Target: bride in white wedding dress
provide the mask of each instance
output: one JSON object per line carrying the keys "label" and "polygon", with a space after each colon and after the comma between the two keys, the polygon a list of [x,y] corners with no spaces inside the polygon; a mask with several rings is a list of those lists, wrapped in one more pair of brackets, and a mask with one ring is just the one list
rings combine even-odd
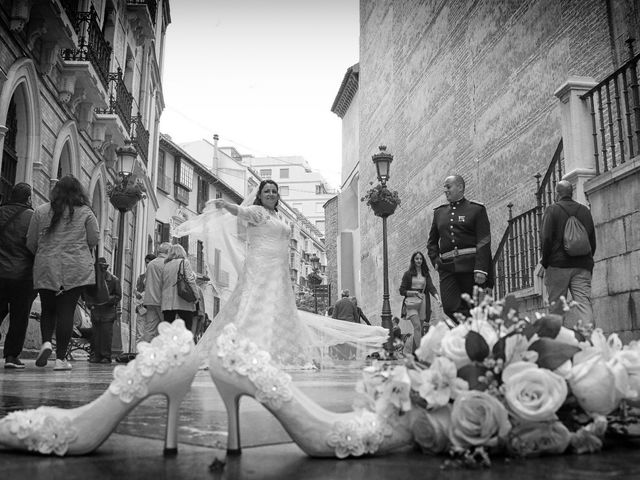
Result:
{"label": "bride in white wedding dress", "polygon": [[363,350],[381,349],[388,336],[388,332],[385,328],[348,322],[297,310],[289,272],[289,248],[290,228],[278,218],[277,207],[279,199],[277,182],[265,179],[256,190],[256,194],[248,197],[242,205],[236,205],[221,199],[210,201],[202,215],[180,225],[176,232],[177,236],[193,234],[204,239],[209,259],[214,248],[232,257],[233,263],[239,274],[236,287],[224,303],[220,311],[196,346],[204,355],[208,354],[215,340],[226,324],[233,323],[243,335],[271,354],[272,360],[283,366],[306,366],[312,362],[321,363],[322,352],[327,346],[345,343],[359,346]]}

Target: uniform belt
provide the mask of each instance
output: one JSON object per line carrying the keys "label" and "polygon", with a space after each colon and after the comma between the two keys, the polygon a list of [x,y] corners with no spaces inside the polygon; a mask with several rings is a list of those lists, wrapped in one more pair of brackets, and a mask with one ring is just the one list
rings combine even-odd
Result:
{"label": "uniform belt", "polygon": [[457,257],[458,255],[472,254],[476,253],[476,249],[477,248],[473,247],[458,249],[457,246],[454,250],[444,253],[440,255],[440,258],[444,260]]}

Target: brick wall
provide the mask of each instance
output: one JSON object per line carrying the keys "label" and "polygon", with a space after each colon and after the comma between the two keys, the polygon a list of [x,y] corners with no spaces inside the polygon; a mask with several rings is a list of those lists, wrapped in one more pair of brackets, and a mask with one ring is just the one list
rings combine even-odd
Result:
{"label": "brick wall", "polygon": [[[426,249],[426,241],[434,207],[444,202],[441,184],[450,173],[461,173],[467,180],[467,197],[486,203],[491,221],[494,251],[506,225],[508,202],[514,203],[514,216],[534,205],[535,174],[546,170],[561,137],[558,102],[552,93],[571,75],[584,75],[600,79],[613,70],[605,2],[537,0],[518,2],[486,0],[475,2],[424,2],[405,0],[361,0],[360,63],[360,190],[376,177],[371,157],[381,143],[395,156],[391,169],[390,188],[398,190],[403,204],[389,220],[389,268],[392,311],[399,312],[400,298],[397,289],[411,252]],[[361,270],[363,301],[376,303],[382,294],[382,254],[381,221],[364,207],[361,211]]]}

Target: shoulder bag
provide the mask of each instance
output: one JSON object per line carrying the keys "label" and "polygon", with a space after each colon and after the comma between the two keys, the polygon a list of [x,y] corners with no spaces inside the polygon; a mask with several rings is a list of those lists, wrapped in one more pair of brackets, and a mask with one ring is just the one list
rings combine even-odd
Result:
{"label": "shoulder bag", "polygon": [[109,301],[110,296],[104,270],[100,266],[98,262],[99,256],[98,248],[96,245],[94,253],[94,262],[95,282],[93,285],[89,285],[85,287],[83,294],[86,303],[93,305],[99,305],[104,304]]}
{"label": "shoulder bag", "polygon": [[177,285],[177,292],[179,297],[188,302],[195,302],[197,298],[191,286],[187,280],[184,268],[184,261],[183,259],[178,269],[176,287]]}

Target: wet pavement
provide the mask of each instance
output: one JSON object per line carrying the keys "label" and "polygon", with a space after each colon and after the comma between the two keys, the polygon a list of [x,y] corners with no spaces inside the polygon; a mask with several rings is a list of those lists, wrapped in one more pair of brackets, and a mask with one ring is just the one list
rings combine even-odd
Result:
{"label": "wet pavement", "polygon": [[[81,457],[48,457],[0,451],[0,479],[44,478],[51,480],[126,478],[185,479],[385,479],[399,477],[405,479],[540,479],[565,479],[640,478],[640,442],[622,445],[598,455],[570,455],[528,460],[496,459],[491,469],[478,471],[441,470],[443,459],[420,455],[410,447],[387,456],[342,460],[309,458],[295,445],[274,417],[255,401],[246,397],[241,401],[241,423],[242,455],[226,457],[224,447],[226,443],[226,415],[224,406],[207,372],[200,370],[181,408],[179,426],[179,454],[175,457],[162,457],[166,401],[162,396],[151,397],[140,404],[119,425],[113,435],[93,454]],[[21,371],[0,369],[0,418],[15,409],[32,408],[45,404],[69,408],[84,404],[98,397],[111,382],[114,365],[91,364],[80,359],[73,362],[73,371],[54,372],[52,364],[42,369],[34,366],[33,360],[25,360],[27,368]],[[336,411],[350,411],[354,385],[362,365],[357,363],[345,363],[328,370],[290,372],[297,386],[324,407]],[[216,458],[226,463],[220,471],[209,467]]]}

